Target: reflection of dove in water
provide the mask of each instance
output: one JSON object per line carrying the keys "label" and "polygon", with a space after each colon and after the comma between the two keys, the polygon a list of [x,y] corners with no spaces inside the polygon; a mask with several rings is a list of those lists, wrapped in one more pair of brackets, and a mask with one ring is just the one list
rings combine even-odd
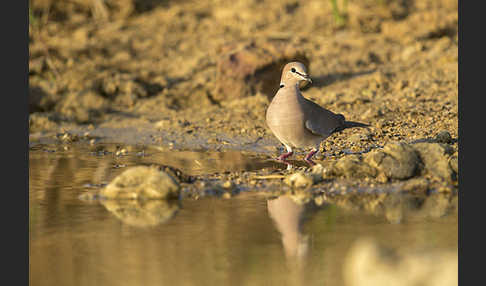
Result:
{"label": "reflection of dove in water", "polygon": [[305,205],[297,204],[290,196],[281,196],[277,198],[267,201],[267,207],[270,217],[274,222],[278,230],[282,236],[282,242],[284,247],[285,253],[287,257],[304,257],[307,255],[308,247],[308,243],[307,236],[302,233],[302,217],[305,210]]}
{"label": "reflection of dove in water", "polygon": [[281,79],[280,88],[272,100],[266,112],[266,122],[271,130],[281,143],[285,145],[287,152],[277,158],[283,161],[294,153],[292,147],[303,148],[312,148],[304,160],[311,165],[315,164],[311,159],[313,155],[317,152],[321,141],[333,134],[347,128],[356,127],[366,127],[370,125],[356,122],[346,121],[343,115],[334,113],[325,109],[302,96],[299,89],[299,83],[303,81],[312,82],[307,73],[305,66],[299,62],[290,62],[283,69]]}

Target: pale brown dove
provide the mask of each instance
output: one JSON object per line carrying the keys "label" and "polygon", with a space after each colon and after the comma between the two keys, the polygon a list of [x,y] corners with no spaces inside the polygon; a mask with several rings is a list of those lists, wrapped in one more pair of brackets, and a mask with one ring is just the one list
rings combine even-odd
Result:
{"label": "pale brown dove", "polygon": [[284,160],[293,154],[293,147],[300,148],[312,148],[310,152],[305,156],[304,160],[311,165],[315,164],[311,159],[314,154],[318,152],[320,143],[334,133],[347,128],[356,127],[366,127],[370,125],[356,122],[346,121],[342,114],[336,114],[323,108],[314,102],[303,97],[300,91],[299,86],[300,82],[305,81],[312,82],[306,71],[306,67],[301,62],[289,62],[283,69],[280,84],[280,88],[272,100],[266,112],[266,120],[267,124],[279,141],[285,145],[287,153],[281,155],[276,159],[287,162]]}

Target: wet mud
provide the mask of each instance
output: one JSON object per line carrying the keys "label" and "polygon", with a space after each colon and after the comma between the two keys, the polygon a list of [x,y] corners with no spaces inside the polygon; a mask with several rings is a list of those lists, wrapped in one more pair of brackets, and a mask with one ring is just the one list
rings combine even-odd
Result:
{"label": "wet mud", "polygon": [[[370,128],[345,130],[323,141],[315,160],[324,166],[326,183],[336,184],[346,178],[352,185],[365,184],[372,188],[375,183],[387,188],[397,182],[413,181],[404,189],[437,190],[457,190],[458,157],[457,90],[458,80],[457,57],[457,1],[348,1],[344,22],[334,19],[331,1],[308,1],[301,3],[290,1],[218,1],[212,4],[198,1],[127,1],[78,1],[72,2],[30,1],[31,23],[29,27],[29,138],[31,147],[41,144],[84,142],[95,146],[108,143],[130,146],[156,147],[165,150],[223,152],[229,161],[221,180],[253,180],[241,178],[272,175],[277,171],[232,169],[231,163],[239,160],[236,152],[251,153],[256,164],[280,165],[270,161],[284,150],[265,124],[265,111],[277,88],[282,65],[291,60],[299,60],[307,64],[313,83],[302,87],[304,96],[350,120],[368,123]],[[195,169],[195,161],[189,159],[168,164],[176,168]],[[397,153],[380,151],[397,144],[412,145]],[[294,164],[303,167],[300,163],[306,150],[297,150]],[[419,142],[443,144],[417,147]],[[423,158],[432,151],[435,156]],[[263,185],[274,185],[273,179]]]}

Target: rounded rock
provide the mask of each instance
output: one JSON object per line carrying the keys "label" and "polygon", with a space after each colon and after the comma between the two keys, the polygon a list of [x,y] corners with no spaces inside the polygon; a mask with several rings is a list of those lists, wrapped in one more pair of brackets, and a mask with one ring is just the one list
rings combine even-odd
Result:
{"label": "rounded rock", "polygon": [[295,173],[290,175],[285,178],[284,181],[286,184],[292,187],[300,188],[304,188],[309,187],[313,185],[313,179],[311,175],[303,172],[297,172]]}
{"label": "rounded rock", "polygon": [[441,131],[436,135],[435,140],[439,143],[444,143],[448,144],[452,142],[452,138],[449,132],[445,130],[444,130],[442,131]]}
{"label": "rounded rock", "polygon": [[420,159],[416,151],[410,145],[402,143],[387,143],[382,150],[375,150],[370,152],[365,155],[364,160],[366,163],[384,173],[388,178],[401,180],[411,178],[417,174],[419,167]]}
{"label": "rounded rock", "polygon": [[126,170],[117,177],[100,192],[100,195],[109,199],[163,199],[178,198],[180,189],[178,182],[171,176],[155,167],[137,166]]}

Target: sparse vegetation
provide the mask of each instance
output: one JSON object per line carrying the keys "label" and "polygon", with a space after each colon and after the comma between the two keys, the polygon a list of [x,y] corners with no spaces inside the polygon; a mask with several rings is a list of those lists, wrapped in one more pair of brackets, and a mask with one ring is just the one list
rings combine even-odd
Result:
{"label": "sparse vegetation", "polygon": [[333,19],[334,17],[335,22],[338,26],[342,26],[346,25],[347,21],[347,0],[342,0],[342,5],[340,9],[337,2],[337,0],[331,0]]}

